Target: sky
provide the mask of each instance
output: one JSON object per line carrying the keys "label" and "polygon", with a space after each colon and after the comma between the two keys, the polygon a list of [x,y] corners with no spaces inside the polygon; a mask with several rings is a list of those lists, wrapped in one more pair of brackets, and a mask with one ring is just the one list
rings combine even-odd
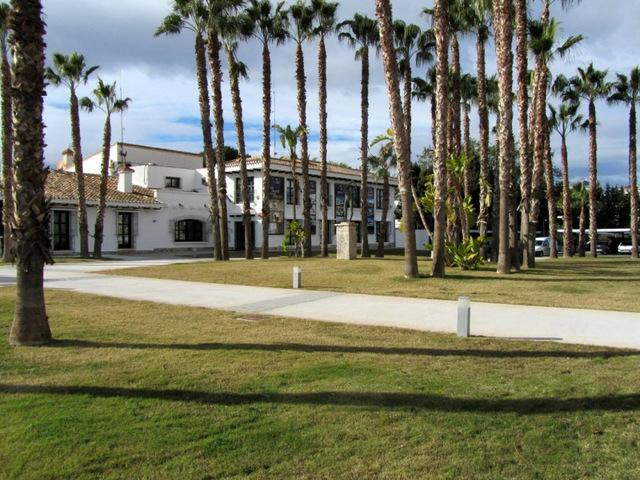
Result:
{"label": "sky", "polygon": [[[203,151],[193,49],[194,34],[186,29],[179,35],[154,37],[155,30],[170,11],[170,0],[42,0],[46,24],[47,65],[51,66],[51,53],[57,52],[67,55],[74,51],[84,55],[87,66],[99,65],[99,69],[78,90],[78,97],[90,96],[99,76],[105,82],[116,83],[121,96],[132,99],[128,112],[112,119],[112,140],[192,152]],[[613,81],[617,72],[629,75],[632,68],[640,64],[640,30],[636,27],[640,14],[640,0],[584,0],[564,11],[557,0],[551,5],[551,14],[558,20],[561,39],[581,34],[587,37],[567,58],[557,59],[550,67],[553,75],[575,76],[577,67],[585,67],[592,61],[597,69],[609,71],[608,80]],[[328,60],[328,160],[358,167],[360,163],[360,63],[354,59],[354,50],[334,36],[327,40]],[[628,108],[598,102],[598,177],[602,184],[628,185]],[[250,79],[241,84],[248,152],[258,156],[261,150],[261,47],[254,40],[240,45],[239,57],[249,68]],[[275,123],[298,125],[295,78],[295,43],[289,43],[271,49],[275,106]],[[47,89],[44,114],[46,142],[45,163],[53,167],[70,144],[69,89],[50,85]],[[369,136],[370,140],[390,127],[387,96],[381,60],[371,55]],[[306,43],[304,49],[307,84],[307,121],[310,134],[309,151],[311,158],[318,158],[317,43]],[[576,131],[569,136],[569,168],[571,181],[583,181],[588,175],[588,134]],[[81,112],[82,152],[85,157],[100,151],[105,114],[96,109],[93,113]],[[413,102],[413,159],[431,144],[429,103]],[[421,15],[422,8],[433,6],[433,0],[392,0],[393,16],[426,29],[430,27],[430,20]],[[339,21],[352,18],[356,12],[375,18],[375,0],[343,0],[338,11]],[[225,144],[235,146],[236,142],[227,79],[225,70],[224,92]],[[471,35],[461,40],[462,71],[475,74],[475,38]],[[497,72],[493,41],[487,46],[487,74]],[[560,164],[560,139],[556,133],[552,137],[555,166]],[[542,0],[531,0],[531,18],[539,18]],[[477,113],[472,111],[472,136],[477,137]],[[276,139],[274,155],[283,157],[286,153]],[[414,68],[413,76],[424,76],[427,67]],[[586,116],[586,104],[581,110]]]}

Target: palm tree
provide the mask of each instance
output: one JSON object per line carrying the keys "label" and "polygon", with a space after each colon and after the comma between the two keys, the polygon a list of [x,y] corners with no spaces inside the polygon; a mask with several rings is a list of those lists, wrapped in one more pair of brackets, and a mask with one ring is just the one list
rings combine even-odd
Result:
{"label": "palm tree", "polygon": [[12,90],[11,68],[8,57],[9,14],[10,6],[4,2],[0,6],[0,44],[2,51],[2,59],[0,65],[0,79],[2,90],[1,105],[2,113],[2,168],[3,190],[3,229],[2,262],[10,262],[10,222],[13,215],[13,187],[12,183],[13,171],[13,149],[11,140],[13,135],[12,108],[11,88]]}
{"label": "palm tree", "polygon": [[622,103],[629,106],[629,181],[631,212],[631,221],[630,225],[632,245],[631,254],[631,258],[638,258],[638,189],[637,176],[636,115],[636,104],[640,103],[640,66],[633,68],[629,77],[623,74],[617,74],[618,81],[614,84],[614,93],[607,99],[611,103]]}
{"label": "palm tree", "polygon": [[303,210],[304,228],[303,257],[311,257],[311,208],[308,147],[306,113],[307,100],[306,95],[306,79],[302,44],[314,36],[313,26],[315,18],[315,9],[304,0],[297,0],[297,2],[289,8],[292,26],[292,36],[296,43],[296,75],[298,112],[299,116],[300,134],[303,194]]}
{"label": "palm tree", "polygon": [[222,73],[220,56],[221,48],[221,33],[229,19],[237,13],[238,8],[244,4],[246,0],[205,0],[205,7],[207,11],[207,51],[211,76],[211,85],[213,104],[213,117],[215,141],[216,146],[215,150],[217,171],[218,206],[219,212],[221,252],[223,261],[229,259],[228,224],[227,219],[226,160],[224,154],[224,122],[222,104]]}
{"label": "palm tree", "polygon": [[444,277],[446,261],[445,254],[446,212],[447,170],[447,124],[449,71],[448,62],[449,26],[448,28],[447,0],[436,0],[434,8],[434,23],[436,35],[436,57],[437,61],[436,68],[437,83],[436,104],[436,136],[434,166],[434,184],[435,188],[434,215],[433,262],[431,276],[436,277]]}
{"label": "palm tree", "polygon": [[[463,129],[462,143],[463,147],[463,152],[468,161],[471,161],[470,140],[470,114],[471,104],[477,101],[477,79],[470,74],[466,73],[461,76],[460,87],[461,102],[463,111],[463,117],[462,121]],[[471,181],[470,168],[465,168],[463,174],[464,197],[471,196]]]}
{"label": "palm tree", "polygon": [[[549,5],[547,2],[541,21],[528,21],[528,28],[530,41],[529,46],[536,59],[534,110],[533,126],[534,140],[534,173],[533,177],[531,214],[530,219],[532,226],[537,224],[542,191],[540,184],[543,169],[546,179],[546,193],[549,217],[549,229],[551,240],[550,258],[557,258],[557,254],[555,238],[556,234],[556,225],[555,204],[553,196],[554,187],[552,162],[550,156],[546,154],[550,131],[547,127],[548,122],[546,112],[548,87],[550,74],[548,65],[557,57],[563,57],[576,45],[584,39],[582,35],[569,37],[563,44],[557,46],[557,23],[555,19],[548,19],[548,9]],[[535,228],[532,228],[528,240],[528,255],[533,259],[535,254]]]}
{"label": "palm tree", "polygon": [[[557,132],[561,138],[561,154],[563,189],[563,214],[564,236],[563,248],[565,258],[572,257],[572,225],[570,189],[568,167],[568,163],[567,138],[568,134],[580,128],[583,121],[582,115],[576,114],[580,104],[561,103],[557,109],[550,105],[550,122],[551,128]],[[554,83],[554,87],[559,85],[558,80],[565,77],[558,77]]]}
{"label": "palm tree", "polygon": [[571,191],[571,196],[572,206],[579,208],[579,230],[578,253],[578,257],[584,257],[585,253],[586,237],[585,233],[587,221],[587,208],[589,204],[589,192],[582,181],[573,185]]}
{"label": "palm tree", "polygon": [[499,154],[500,202],[499,244],[497,274],[508,274],[511,270],[511,261],[509,235],[509,220],[510,198],[513,176],[513,169],[512,160],[513,156],[512,111],[513,59],[511,46],[513,37],[513,26],[514,14],[512,0],[494,0],[495,46],[498,66],[500,113],[500,126],[498,137],[500,145]]}
{"label": "palm tree", "polygon": [[13,84],[21,87],[13,89],[14,135],[14,187],[15,211],[12,221],[12,240],[17,266],[17,286],[14,315],[8,343],[15,346],[38,345],[46,343],[52,339],[46,311],[43,284],[44,263],[54,264],[50,253],[48,232],[49,211],[45,193],[46,171],[44,167],[44,125],[42,117],[45,92],[45,73],[44,69],[45,45],[44,39],[45,29],[40,0],[12,0],[8,26],[13,31],[10,41],[13,51]]}
{"label": "palm tree", "polygon": [[373,19],[356,13],[352,19],[341,22],[338,26],[340,40],[345,40],[352,48],[356,48],[356,59],[361,59],[361,232],[362,244],[361,257],[370,257],[367,226],[368,218],[367,210],[368,194],[367,196],[368,150],[369,82],[369,48],[378,47],[380,39],[378,31],[378,23]]}
{"label": "palm tree", "polygon": [[607,71],[596,70],[592,63],[586,68],[578,67],[578,74],[569,80],[570,87],[565,94],[565,98],[571,101],[585,100],[588,104],[588,118],[586,122],[589,132],[589,147],[589,222],[590,256],[595,258],[597,254],[596,250],[597,240],[597,150],[596,108],[595,101],[601,98],[607,98],[613,85],[606,81]]}
{"label": "palm tree", "polygon": [[[477,218],[479,234],[485,238],[488,230],[490,197],[489,176],[490,167],[489,162],[489,117],[487,101],[486,54],[485,46],[490,34],[489,21],[490,6],[488,0],[479,1],[475,2],[475,18],[477,69],[477,94],[479,125],[479,140],[480,172],[479,182],[480,192],[479,210]],[[484,245],[481,252],[484,258],[486,254]]]}
{"label": "palm tree", "polygon": [[102,158],[100,178],[99,200],[94,231],[94,241],[93,258],[102,258],[102,245],[104,234],[104,218],[106,207],[107,186],[109,173],[111,136],[111,114],[125,111],[128,107],[131,99],[127,97],[126,99],[117,98],[116,91],[116,83],[110,84],[105,84],[101,78],[98,78],[98,83],[93,92],[96,102],[87,97],[82,98],[80,102],[81,107],[90,112],[97,108],[103,111],[106,115],[103,131]]}
{"label": "palm tree", "polygon": [[[402,218],[405,231],[405,253],[404,276],[408,278],[418,278],[418,273],[413,206],[411,190],[412,179],[407,137],[400,92],[399,79],[397,74],[398,66],[396,59],[393,38],[393,22],[389,0],[376,0],[376,13],[378,20],[383,63],[386,80],[390,109],[391,122],[395,137],[395,148],[397,156],[399,188],[402,207]],[[366,227],[363,216],[364,235],[362,239],[366,238]]]}
{"label": "palm tree", "polygon": [[237,58],[237,43],[236,38],[240,35],[237,18],[228,24],[223,36],[224,47],[227,55],[230,88],[238,148],[242,198],[242,214],[244,234],[245,259],[252,259],[254,239],[252,234],[250,204],[247,169],[246,162],[247,158],[242,105],[240,90],[240,78],[248,79],[248,67]]}
{"label": "palm tree", "polygon": [[300,125],[293,130],[289,124],[285,127],[275,124],[272,128],[280,134],[280,140],[283,148],[288,148],[291,165],[291,179],[294,190],[293,211],[293,220],[297,221],[296,209],[298,188],[297,171],[298,166],[297,147],[298,139],[301,139],[309,133],[304,125]]}
{"label": "palm tree", "polygon": [[195,35],[195,54],[201,126],[203,137],[205,162],[207,170],[207,180],[209,192],[210,214],[212,225],[213,247],[214,260],[222,260],[222,246],[221,242],[218,201],[218,188],[215,173],[216,162],[211,129],[209,91],[207,81],[207,65],[204,35],[207,27],[208,13],[202,0],[174,0],[172,4],[172,13],[167,16],[155,32],[155,37],[164,34],[179,34],[184,28],[193,31]]}
{"label": "palm tree", "polygon": [[[382,208],[380,227],[377,233],[377,245],[375,257],[380,258],[384,257],[384,245],[387,234],[387,221],[390,199],[390,188],[389,181],[391,169],[397,167],[397,157],[394,150],[392,141],[382,147],[377,156],[370,156],[369,163],[372,167],[373,177],[377,179],[382,179],[383,183]],[[371,144],[377,143],[379,136]]]}
{"label": "palm tree", "polygon": [[435,146],[436,142],[436,92],[437,88],[436,83],[436,70],[434,66],[433,68],[428,69],[425,78],[417,77],[412,78],[413,87],[412,90],[412,97],[419,101],[425,101],[430,98],[431,105],[430,109],[431,113],[432,146]]}
{"label": "palm tree", "polygon": [[262,45],[262,100],[263,114],[262,169],[263,173],[262,186],[262,250],[261,255],[263,259],[269,258],[269,193],[270,171],[271,99],[271,63],[269,47],[270,43],[281,44],[287,39],[287,20],[283,2],[278,3],[275,9],[269,0],[250,0],[249,5],[241,16],[242,22],[242,31],[244,35],[256,38]]}
{"label": "palm tree", "polygon": [[80,256],[84,258],[89,257],[88,238],[88,228],[85,187],[83,169],[80,130],[79,105],[76,90],[81,83],[86,84],[90,75],[100,67],[96,66],[87,68],[83,55],[74,52],[69,56],[54,52],[52,56],[55,71],[47,66],[45,75],[48,81],[55,86],[64,85],[70,89],[70,106],[71,136],[74,164],[77,182],[78,206],[78,225],[80,237]]}
{"label": "palm tree", "polygon": [[318,37],[318,87],[319,109],[319,135],[321,170],[321,178],[320,182],[321,192],[321,257],[327,257],[329,237],[328,224],[328,196],[329,198],[327,175],[327,76],[326,68],[327,58],[325,43],[325,37],[336,30],[337,19],[336,14],[339,4],[326,2],[326,0],[312,0],[312,6],[315,12],[316,23],[315,33]]}

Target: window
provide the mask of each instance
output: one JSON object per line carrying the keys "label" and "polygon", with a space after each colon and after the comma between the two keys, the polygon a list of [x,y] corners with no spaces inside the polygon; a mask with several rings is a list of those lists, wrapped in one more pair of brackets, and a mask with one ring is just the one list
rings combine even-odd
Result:
{"label": "window", "polygon": [[384,189],[376,189],[376,209],[382,210],[383,208],[383,201]]}
{"label": "window", "polygon": [[[236,178],[235,181],[235,196],[234,196],[236,204],[240,204],[243,202],[242,193],[242,185],[241,178]],[[248,196],[250,202],[254,202],[254,177],[247,177]]]}
{"label": "window", "polygon": [[203,222],[196,220],[188,219],[176,222],[175,221],[174,234],[174,240],[177,242],[199,242],[203,241]]}
{"label": "window", "polygon": [[180,189],[181,187],[181,179],[178,177],[165,177],[165,187],[168,188],[173,188]]}
{"label": "window", "polygon": [[62,210],[53,210],[53,250],[68,250],[71,248],[70,243],[70,212]]}
{"label": "window", "polygon": [[132,248],[132,220],[133,214],[130,212],[118,212],[117,225],[117,240],[119,249],[123,249]]}

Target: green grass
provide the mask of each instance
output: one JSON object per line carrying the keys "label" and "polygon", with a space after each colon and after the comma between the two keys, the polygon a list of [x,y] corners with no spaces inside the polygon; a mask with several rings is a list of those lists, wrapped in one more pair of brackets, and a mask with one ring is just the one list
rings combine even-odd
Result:
{"label": "green grass", "polygon": [[300,266],[302,270],[302,284],[304,289],[453,300],[462,295],[471,296],[472,301],[640,312],[640,303],[637,298],[640,281],[640,262],[628,258],[612,257],[592,259],[578,258],[537,261],[536,268],[508,275],[496,275],[495,266],[488,264],[476,271],[464,271],[457,268],[448,268],[446,278],[438,279],[430,277],[431,261],[421,257],[419,263],[420,279],[407,279],[403,277],[403,256],[396,254],[380,259],[359,259],[352,261],[339,261],[334,258],[323,259],[317,257],[308,259],[281,257],[265,260],[220,262],[206,261],[195,263],[113,270],[104,273],[205,282],[292,288],[292,266]]}
{"label": "green grass", "polygon": [[[534,479],[624,479],[640,477],[640,352],[628,350],[475,338],[462,339],[448,335],[267,317],[247,317],[234,313],[122,300],[47,290],[47,309],[55,341],[44,348],[11,348],[0,342],[0,477],[8,479],[176,478],[199,479],[416,479]],[[0,290],[0,329],[9,332],[15,289],[3,286]]]}

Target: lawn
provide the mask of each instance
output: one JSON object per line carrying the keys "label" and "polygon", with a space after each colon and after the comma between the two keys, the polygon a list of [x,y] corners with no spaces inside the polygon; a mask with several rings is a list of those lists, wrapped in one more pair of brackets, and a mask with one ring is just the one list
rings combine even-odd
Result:
{"label": "lawn", "polygon": [[420,279],[407,279],[403,277],[403,256],[396,254],[380,259],[360,259],[349,261],[317,258],[300,259],[281,256],[266,260],[215,262],[208,260],[196,263],[112,270],[104,273],[205,282],[291,288],[293,266],[300,266],[302,270],[302,284],[304,289],[453,300],[462,295],[470,296],[472,301],[639,312],[638,289],[640,282],[640,261],[621,257],[579,258],[536,261],[536,269],[524,269],[519,273],[499,276],[495,271],[495,265],[488,264],[476,271],[464,271],[458,268],[448,268],[446,278],[438,279],[430,277],[431,261],[423,257],[419,261]]}
{"label": "lawn", "polygon": [[[130,301],[52,290],[47,291],[47,308],[55,341],[44,348],[11,348],[0,342],[0,477],[8,479],[178,478],[195,479],[534,479],[640,479],[640,352],[550,343],[519,342],[337,324],[268,317],[249,318],[234,313]],[[11,286],[0,288],[0,329],[9,332],[15,291]]]}

